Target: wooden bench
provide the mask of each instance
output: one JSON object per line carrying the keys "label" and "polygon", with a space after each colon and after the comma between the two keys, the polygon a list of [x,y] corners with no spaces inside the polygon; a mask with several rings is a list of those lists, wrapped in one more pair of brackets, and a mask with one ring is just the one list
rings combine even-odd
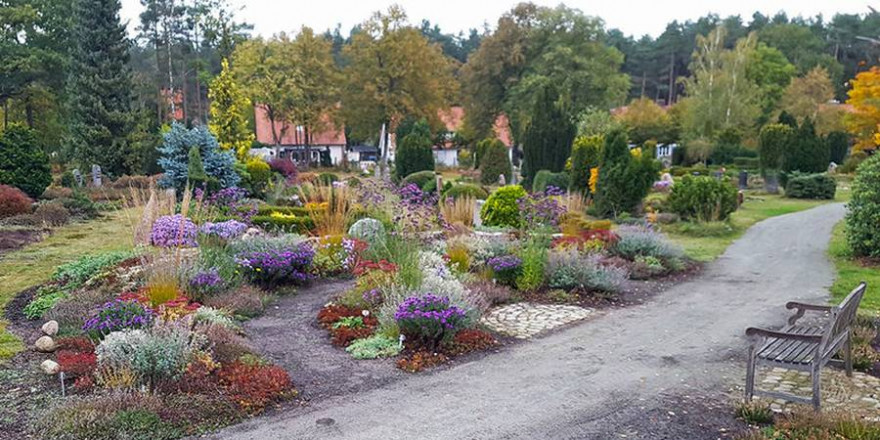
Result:
{"label": "wooden bench", "polygon": [[[856,317],[858,308],[866,290],[866,282],[861,282],[838,306],[824,306],[790,302],[786,304],[786,309],[796,309],[796,313],[788,321],[788,325],[777,331],[754,328],[747,328],[746,335],[751,341],[749,352],[745,394],[745,402],[750,402],[754,394],[791,401],[812,404],[817,411],[820,407],[820,369],[828,364],[837,365],[842,364],[846,371],[847,376],[852,376],[852,325]],[[810,372],[812,384],[812,398],[806,398],[787,393],[755,389],[755,371],[758,365],[763,365]],[[805,316],[807,311],[822,313],[824,318],[817,325],[797,325],[797,321]],[[833,356],[843,350],[844,360],[833,359]]]}

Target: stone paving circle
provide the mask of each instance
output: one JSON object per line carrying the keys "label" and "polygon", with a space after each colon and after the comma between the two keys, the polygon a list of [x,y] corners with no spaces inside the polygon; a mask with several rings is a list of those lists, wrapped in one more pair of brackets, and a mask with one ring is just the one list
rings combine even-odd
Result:
{"label": "stone paving circle", "polygon": [[525,303],[518,303],[501,306],[493,309],[483,316],[480,322],[496,332],[520,339],[528,339],[538,334],[573,322],[585,319],[595,312],[591,309],[570,305],[556,305]]}

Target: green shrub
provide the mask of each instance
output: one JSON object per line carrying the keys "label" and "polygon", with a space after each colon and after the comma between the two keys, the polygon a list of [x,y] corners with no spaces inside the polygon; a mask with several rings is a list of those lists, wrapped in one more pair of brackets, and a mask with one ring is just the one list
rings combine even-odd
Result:
{"label": "green shrub", "polygon": [[600,215],[617,217],[621,214],[634,212],[651,189],[659,171],[659,165],[653,158],[646,155],[637,158],[632,155],[627,145],[625,132],[617,130],[606,136],[602,159],[600,163],[596,197],[594,207]]}
{"label": "green shrub", "polygon": [[825,139],[830,152],[830,160],[839,165],[843,164],[846,159],[850,141],[850,137],[848,133],[840,131],[829,132]]}
{"label": "green shrub", "polygon": [[529,292],[540,289],[544,285],[546,264],[547,266],[549,242],[540,237],[532,237],[519,252],[519,256],[522,261],[519,274],[516,280],[516,286],[518,290]]}
{"label": "green shrub", "polygon": [[402,185],[414,184],[420,188],[420,189],[425,190],[428,184],[433,182],[436,186],[436,173],[432,170],[426,170],[413,173],[408,175],[402,179],[401,184]]}
{"label": "green shrub", "polygon": [[315,226],[313,219],[307,215],[302,216],[296,215],[292,217],[288,216],[283,216],[260,215],[252,217],[251,222],[255,225],[270,231],[283,232],[289,232],[306,234],[313,230]]}
{"label": "green shrub", "polygon": [[427,170],[434,170],[435,166],[432,148],[432,139],[430,129],[426,120],[423,119],[405,128],[403,123],[397,133],[397,139],[398,143],[395,155],[395,173],[400,178],[404,177],[416,172]]}
{"label": "green shrub", "polygon": [[808,173],[819,173],[827,171],[830,161],[831,154],[829,145],[816,134],[812,121],[808,117],[795,132],[793,136],[793,140],[784,151],[783,166],[783,171],[790,172],[798,171]]}
{"label": "green shrub", "polygon": [[345,349],[354,359],[372,359],[396,356],[401,350],[398,340],[382,335],[375,335],[370,337],[356,340]]}
{"label": "green shrub", "polygon": [[786,150],[793,141],[795,133],[791,126],[785,124],[778,123],[766,125],[762,128],[759,135],[759,161],[762,170],[778,170],[783,168],[783,158]]}
{"label": "green shrub", "polygon": [[852,197],[848,205],[849,210],[846,217],[847,233],[847,241],[855,256],[864,257],[880,257],[880,229],[877,224],[880,220],[880,153],[864,161],[859,167],[852,185]]}
{"label": "green shrub", "polygon": [[788,177],[785,192],[786,197],[804,199],[833,199],[836,191],[836,181],[831,177],[826,174],[819,173],[817,174],[796,174]]}
{"label": "green shrub", "polygon": [[604,139],[600,134],[593,136],[580,136],[574,140],[571,159],[571,179],[570,186],[572,190],[585,194],[589,194],[589,182],[591,169],[599,166],[599,162],[601,158]]}
{"label": "green shrub", "polygon": [[52,182],[48,156],[43,152],[43,148],[40,144],[33,130],[22,125],[12,124],[5,128],[0,137],[0,184],[17,187],[33,198],[39,197]]}
{"label": "green shrub", "polygon": [[249,184],[253,194],[260,195],[266,190],[272,177],[272,172],[270,166],[264,160],[257,158],[252,158],[246,162],[246,169],[249,175]]}
{"label": "green shrub", "polygon": [[60,178],[60,186],[67,188],[73,188],[78,185],[74,175],[71,170],[65,170],[62,174]]}
{"label": "green shrub", "polygon": [[[480,183],[484,185],[493,185],[499,183],[499,175],[505,175],[505,182],[510,182],[512,177],[512,167],[507,147],[499,139],[489,138],[478,143],[478,155],[480,174]],[[479,152],[482,152],[482,157],[479,156]]]}
{"label": "green shrub", "polygon": [[233,152],[221,150],[216,139],[203,125],[189,129],[175,122],[169,132],[165,133],[163,145],[158,149],[161,157],[157,162],[164,172],[158,182],[161,187],[167,188],[172,187],[180,191],[186,186],[188,180],[190,152],[194,146],[199,147],[199,154],[205,173],[214,186],[221,188],[226,188],[239,185],[240,177],[235,168],[236,161]]}
{"label": "green shrub", "polygon": [[317,178],[318,182],[325,185],[329,185],[335,182],[339,182],[339,177],[337,174],[329,172],[321,172]]}
{"label": "green shrub", "polygon": [[39,205],[35,211],[35,215],[48,225],[55,227],[64,225],[68,223],[70,215],[70,213],[62,204],[55,202],[43,203]]}
{"label": "green shrub", "polygon": [[480,215],[482,220],[482,224],[486,226],[504,226],[519,227],[522,220],[518,200],[527,196],[527,192],[520,185],[508,185],[498,189],[489,196],[482,208]]}
{"label": "green shrub", "polygon": [[67,198],[59,199],[62,204],[70,213],[73,216],[87,219],[96,217],[98,214],[98,208],[94,202],[83,193],[76,190],[71,198]]}
{"label": "green shrub", "polygon": [[444,197],[456,199],[460,197],[468,197],[483,200],[487,199],[489,195],[487,191],[478,185],[463,183],[453,185],[443,193]]}
{"label": "green shrub", "polygon": [[854,173],[862,162],[866,160],[868,156],[865,152],[861,151],[857,151],[852,153],[836,171],[840,173],[849,174]]}
{"label": "green shrub", "polygon": [[535,177],[532,188],[533,192],[544,192],[549,185],[559,189],[567,190],[569,186],[570,180],[568,173],[563,172],[557,173],[553,173],[547,170],[539,170]]}
{"label": "green shrub", "polygon": [[667,201],[670,210],[678,214],[685,219],[700,221],[716,221],[726,219],[737,207],[737,189],[727,182],[710,177],[704,176],[695,177],[685,176],[680,182],[674,185]]}

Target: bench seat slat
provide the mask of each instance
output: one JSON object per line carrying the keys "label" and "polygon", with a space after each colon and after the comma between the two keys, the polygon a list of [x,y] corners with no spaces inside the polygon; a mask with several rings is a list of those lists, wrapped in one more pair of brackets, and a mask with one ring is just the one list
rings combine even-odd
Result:
{"label": "bench seat slat", "polygon": [[[762,349],[758,352],[758,358],[779,363],[795,363],[802,364],[811,362],[818,344],[781,338],[769,338]],[[781,331],[788,333],[811,335],[820,335],[824,330],[820,327],[794,326],[786,326]]]}

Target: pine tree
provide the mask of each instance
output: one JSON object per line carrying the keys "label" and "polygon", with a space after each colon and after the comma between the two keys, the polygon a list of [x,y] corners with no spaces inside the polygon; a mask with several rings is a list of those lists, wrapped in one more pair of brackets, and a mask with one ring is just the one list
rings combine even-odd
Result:
{"label": "pine tree", "polygon": [[234,151],[240,161],[246,159],[254,139],[254,134],[249,128],[245,112],[251,110],[250,101],[236,84],[227,59],[223,59],[221,72],[213,81],[210,86],[208,96],[210,100],[210,115],[209,128],[216,137],[221,149]]}
{"label": "pine tree", "polygon": [[529,122],[526,127],[523,138],[523,145],[524,159],[522,172],[525,183],[529,185],[538,171],[543,170],[554,172],[563,171],[565,164],[571,153],[572,143],[576,134],[576,128],[557,103],[558,95],[554,87],[548,84],[538,86]]}
{"label": "pine tree", "polygon": [[71,39],[74,43],[71,70],[68,84],[71,123],[68,147],[74,159],[86,168],[97,163],[105,172],[118,175],[128,172],[124,159],[128,152],[129,136],[133,128],[133,119],[131,108],[133,87],[129,67],[129,42],[126,35],[126,28],[119,20],[120,0],[73,0]]}
{"label": "pine tree", "polygon": [[818,173],[826,171],[830,161],[830,149],[827,143],[822,140],[816,133],[813,122],[807,117],[794,134],[794,140],[785,152],[784,169],[787,172],[793,172]]}
{"label": "pine tree", "polygon": [[433,154],[431,146],[432,144],[430,129],[426,120],[423,119],[410,126],[403,127],[395,132],[400,140],[395,157],[395,172],[397,177],[401,179],[413,173],[428,170],[434,171],[435,166]]}

